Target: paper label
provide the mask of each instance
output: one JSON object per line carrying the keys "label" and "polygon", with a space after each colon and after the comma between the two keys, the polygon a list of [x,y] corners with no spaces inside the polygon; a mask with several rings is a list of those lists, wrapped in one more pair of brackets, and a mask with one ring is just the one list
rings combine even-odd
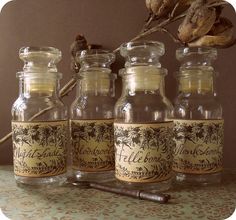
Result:
{"label": "paper label", "polygon": [[113,125],[114,119],[108,119],[106,120],[71,120],[71,131],[73,150],[73,168],[82,171],[94,172],[114,170],[114,142]]}
{"label": "paper label", "polygon": [[162,122],[164,123],[141,124],[129,124],[115,123],[114,127],[115,155],[115,172],[116,178],[123,181],[132,182],[157,182],[169,179],[171,177],[172,155],[173,143],[172,134],[173,126],[173,122]]}
{"label": "paper label", "polygon": [[14,173],[19,176],[32,177],[42,177],[53,176],[65,173],[66,171],[66,149],[68,129],[68,122],[63,120],[64,121],[37,122],[12,122],[12,129],[14,164]]}
{"label": "paper label", "polygon": [[222,170],[223,141],[224,133],[223,127],[224,121],[222,120],[174,120],[174,139],[176,144],[173,153],[173,170],[179,172],[194,174],[202,174],[213,173],[218,172]]}

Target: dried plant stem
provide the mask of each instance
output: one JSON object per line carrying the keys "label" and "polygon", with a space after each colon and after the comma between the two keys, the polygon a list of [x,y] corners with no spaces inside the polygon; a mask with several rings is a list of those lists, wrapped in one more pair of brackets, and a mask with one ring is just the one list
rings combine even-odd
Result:
{"label": "dried plant stem", "polygon": [[[174,17],[173,17],[175,10],[178,7],[175,7],[168,19],[165,20],[153,27],[146,30],[144,29],[135,37],[132,39],[130,40],[133,41],[138,40],[151,34],[158,31],[167,33],[174,41],[179,43],[178,39],[176,39],[174,35],[171,34],[168,30],[164,28],[165,26],[182,18],[186,15],[184,14],[182,14],[178,16]],[[72,91],[76,84],[76,81],[74,77],[60,90],[59,94],[60,98],[62,98],[67,95]],[[37,113],[28,120],[31,121],[41,115],[53,108],[53,106],[48,108],[47,108]],[[1,144],[8,140],[12,136],[12,132],[0,139],[0,144]],[[153,17],[154,16],[150,17],[146,24],[146,27],[148,27],[153,20],[155,18]],[[114,52],[116,52],[120,49],[118,48],[113,51]]]}
{"label": "dried plant stem", "polygon": [[[132,39],[129,41],[135,41],[143,38],[151,34],[160,31],[158,32],[163,32],[168,33],[176,42],[180,43],[180,41],[173,36],[175,35],[170,34],[171,33],[164,28],[164,27],[182,18],[187,14],[184,13],[175,17],[171,18],[171,16],[167,19],[163,21],[155,26],[142,32],[142,31],[136,36]],[[118,47],[112,52],[116,52],[119,51],[120,47]]]}
{"label": "dried plant stem", "polygon": [[[67,95],[73,90],[76,85],[76,79],[74,77],[67,83],[66,84],[62,89],[61,89],[59,93],[59,97],[62,98]],[[31,121],[36,118],[42,115],[53,108],[55,106],[51,106],[49,107],[44,109],[40,111],[34,115],[28,120]],[[9,133],[2,138],[0,140],[0,144],[4,143],[6,141],[11,138],[12,134],[12,132]]]}
{"label": "dried plant stem", "polygon": [[12,132],[9,133],[1,139],[0,140],[0,144],[4,143],[6,141],[10,138],[11,138],[12,134]]}
{"label": "dried plant stem", "polygon": [[141,31],[141,32],[145,32],[148,28],[149,29],[150,24],[154,21],[155,17],[155,15],[154,14],[150,14],[149,18],[148,19],[145,23]]}
{"label": "dried plant stem", "polygon": [[175,43],[180,44],[182,43],[179,39],[174,36],[171,32],[164,28],[162,28],[161,31],[169,35]]}
{"label": "dried plant stem", "polygon": [[[175,12],[179,5],[177,3],[176,5],[172,11],[168,18],[155,25],[154,27],[150,27],[151,22],[154,21],[155,17],[154,15],[150,15],[150,16],[145,24],[139,34],[129,41],[135,41],[143,38],[151,34],[160,31],[158,32],[163,32],[168,34],[176,43],[181,43],[174,35],[164,27],[170,24],[185,17],[187,13],[183,13],[175,17],[174,16]],[[59,95],[59,97],[62,98],[67,95],[73,90],[76,85],[76,80],[74,77],[60,90]],[[215,7],[224,5],[228,5],[230,4],[226,2],[221,0],[215,0],[217,1],[211,3],[206,7]],[[29,121],[33,120],[34,119],[48,111],[54,107],[52,106],[50,107],[45,109],[35,114]],[[12,132],[0,139],[0,144],[1,144],[8,140],[12,136]],[[114,53],[118,51],[119,51],[120,47],[118,47],[113,51]],[[236,44],[235,40],[232,44]]]}
{"label": "dried plant stem", "polygon": [[132,39],[131,41],[134,41],[140,39],[149,35],[158,31],[163,31],[163,27],[184,17],[187,14],[183,13],[185,14],[182,14],[173,18],[169,18],[166,20],[165,20],[156,26],[153,27],[144,32],[142,32]]}
{"label": "dried plant stem", "polygon": [[76,80],[73,76],[72,80],[71,78],[70,81],[61,89],[59,93],[59,97],[62,98],[67,95],[73,90],[76,85]]}
{"label": "dried plant stem", "polygon": [[[174,8],[170,14],[168,18],[157,24],[153,27],[144,29],[146,28],[144,27],[148,27],[153,20],[155,18],[150,16],[150,17],[139,34],[129,41],[135,41],[143,38],[151,34],[159,31],[160,32],[164,32],[168,34],[176,43],[181,43],[177,38],[166,29],[165,30],[165,26],[166,26],[185,17],[186,16],[186,12],[183,13],[175,17],[174,18],[175,13],[179,6],[179,2],[178,4],[176,4]],[[225,5],[229,5],[229,3],[228,3],[221,0],[208,4],[207,7],[215,7]],[[119,51],[120,47],[118,47],[112,52],[116,52]]]}

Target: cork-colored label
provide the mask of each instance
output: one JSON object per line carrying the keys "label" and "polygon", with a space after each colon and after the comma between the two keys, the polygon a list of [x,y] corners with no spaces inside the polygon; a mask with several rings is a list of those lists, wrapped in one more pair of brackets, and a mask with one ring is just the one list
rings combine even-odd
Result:
{"label": "cork-colored label", "polygon": [[223,128],[224,120],[174,120],[174,133],[175,147],[173,153],[173,170],[179,172],[194,174],[202,174],[213,173],[218,172],[222,170],[222,161],[223,139],[224,133]]}
{"label": "cork-colored label", "polygon": [[158,182],[169,179],[171,176],[172,158],[173,140],[172,138],[173,122],[162,122],[164,123],[141,124],[130,124],[114,123],[115,159],[115,174],[117,179],[128,182]]}
{"label": "cork-colored label", "polygon": [[53,176],[65,173],[66,171],[66,148],[68,129],[68,122],[64,120],[62,121],[38,122],[12,122],[12,129],[14,164],[14,173],[19,176],[32,177],[42,177]]}
{"label": "cork-colored label", "polygon": [[71,120],[71,131],[73,150],[72,149],[73,155],[73,168],[77,170],[91,172],[96,172],[114,170],[114,136],[113,125],[114,119],[108,119],[106,120]]}

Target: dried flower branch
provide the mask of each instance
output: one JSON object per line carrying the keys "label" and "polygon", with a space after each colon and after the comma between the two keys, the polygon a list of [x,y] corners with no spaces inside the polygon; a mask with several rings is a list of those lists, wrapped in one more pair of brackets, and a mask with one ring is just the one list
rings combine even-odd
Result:
{"label": "dried flower branch", "polygon": [[[150,13],[149,16],[142,29],[131,41],[135,41],[146,37],[155,32],[162,32],[167,34],[172,38],[175,43],[182,44],[187,44],[189,46],[216,46],[225,48],[236,44],[236,40],[233,35],[233,24],[228,19],[220,17],[223,5],[224,6],[229,4],[222,0],[150,0],[146,0],[146,5]],[[75,60],[76,53],[80,50],[92,48],[93,45],[88,45],[86,40],[82,35],[78,35],[71,47],[71,53],[72,57],[71,66],[72,70],[76,73],[79,71],[79,67]],[[74,75],[71,80],[61,89],[59,94],[61,98],[69,94],[74,88],[77,82]],[[183,20],[179,28],[178,38],[166,28],[168,25],[182,19]],[[52,108],[52,107],[43,110],[34,115],[31,119],[32,120],[36,118]],[[12,133],[9,133],[0,140],[0,145],[11,137]],[[113,51],[114,52],[119,51],[119,47]]]}
{"label": "dried flower branch", "polygon": [[[183,13],[177,16],[173,16],[175,12],[176,8],[175,7],[169,15],[167,19],[165,19],[153,27],[151,27],[145,30],[143,30],[136,36],[132,39],[129,41],[136,41],[140,39],[144,38],[156,32],[162,32],[166,33],[176,42],[181,43],[176,37],[164,28],[168,25],[185,17],[186,15],[187,14]],[[120,47],[118,47],[112,52],[116,52],[119,51]]]}
{"label": "dried flower branch", "polygon": [[[135,41],[145,37],[153,33],[158,32],[163,32],[167,34],[172,38],[174,42],[179,44],[191,46],[207,46],[224,47],[228,47],[234,44],[235,40],[233,36],[233,27],[223,33],[214,34],[213,37],[210,32],[216,23],[221,19],[220,17],[223,6],[228,5],[228,3],[222,0],[173,0],[171,2],[167,0],[146,0],[146,5],[150,13],[149,18],[140,33],[130,41]],[[178,38],[172,33],[165,28],[169,24],[181,19],[184,18],[179,28]],[[118,47],[115,52],[119,50]]]}

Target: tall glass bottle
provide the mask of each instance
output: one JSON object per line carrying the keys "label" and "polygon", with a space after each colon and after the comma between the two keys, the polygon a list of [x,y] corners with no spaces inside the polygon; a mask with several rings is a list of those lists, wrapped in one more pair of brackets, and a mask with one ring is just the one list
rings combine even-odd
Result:
{"label": "tall glass bottle", "polygon": [[24,61],[24,67],[23,71],[16,74],[19,79],[19,96],[13,105],[12,110],[13,153],[14,157],[14,172],[17,183],[33,185],[50,184],[62,184],[66,179],[66,160],[68,125],[67,109],[60,99],[58,94],[59,88],[59,80],[63,75],[57,72],[56,64],[61,60],[61,52],[57,49],[50,47],[26,47],[20,49],[19,54],[20,59]]}
{"label": "tall glass bottle", "polygon": [[115,83],[116,75],[111,73],[110,65],[115,61],[115,55],[107,51],[99,50],[85,50],[77,55],[77,61],[81,67],[78,76],[76,98],[71,107],[71,123],[72,153],[72,165],[75,177],[79,181],[97,181],[95,182],[105,181],[114,177],[114,145],[113,132],[115,93]]}
{"label": "tall glass bottle", "polygon": [[174,111],[175,126],[174,133],[176,145],[174,151],[173,169],[176,173],[176,180],[180,182],[187,183],[207,184],[220,182],[221,177],[222,163],[223,133],[222,107],[218,101],[215,89],[215,72],[212,63],[217,57],[217,50],[213,48],[181,48],[176,51],[177,59],[182,63],[178,75],[179,91],[178,96],[175,102]]}
{"label": "tall glass bottle", "polygon": [[115,106],[115,121],[114,125],[115,143],[115,175],[122,185],[130,188],[163,190],[170,188],[171,178],[172,154],[173,143],[172,140],[172,134],[173,122],[169,120],[172,107],[165,95],[164,77],[167,73],[166,69],[162,68],[159,59],[164,53],[164,46],[161,42],[147,41],[142,42],[131,42],[121,45],[120,53],[126,59],[125,68],[120,71],[123,81],[123,87],[122,94]]}

